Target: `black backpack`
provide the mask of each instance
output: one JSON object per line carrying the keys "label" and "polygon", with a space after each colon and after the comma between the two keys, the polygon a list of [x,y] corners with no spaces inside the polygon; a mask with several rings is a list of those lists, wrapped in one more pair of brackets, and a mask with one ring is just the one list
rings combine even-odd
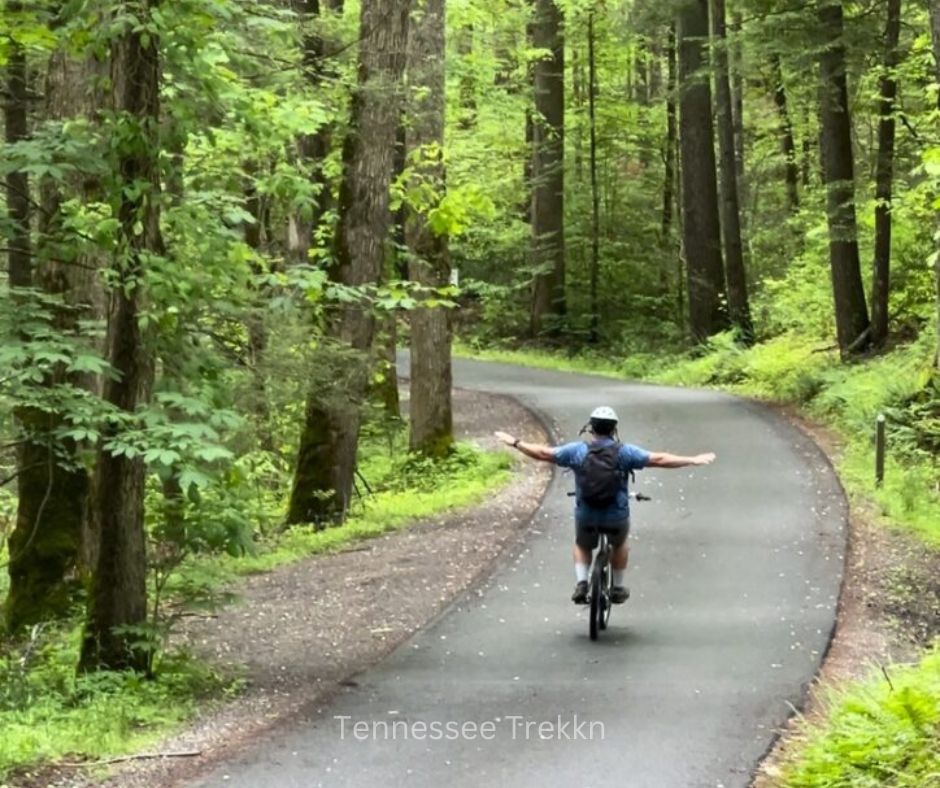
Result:
{"label": "black backpack", "polygon": [[587,455],[581,467],[580,499],[582,503],[592,508],[606,508],[613,504],[624,483],[624,475],[619,466],[619,453],[622,446],[619,442],[600,444],[593,444],[589,446]]}

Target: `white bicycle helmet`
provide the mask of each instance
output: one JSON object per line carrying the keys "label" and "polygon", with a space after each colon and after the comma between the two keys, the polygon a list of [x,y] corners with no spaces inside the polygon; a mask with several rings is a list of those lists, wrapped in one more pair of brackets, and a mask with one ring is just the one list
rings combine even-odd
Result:
{"label": "white bicycle helmet", "polygon": [[596,408],[591,414],[590,419],[600,421],[611,421],[617,423],[619,420],[617,414],[612,408],[605,406],[601,406]]}

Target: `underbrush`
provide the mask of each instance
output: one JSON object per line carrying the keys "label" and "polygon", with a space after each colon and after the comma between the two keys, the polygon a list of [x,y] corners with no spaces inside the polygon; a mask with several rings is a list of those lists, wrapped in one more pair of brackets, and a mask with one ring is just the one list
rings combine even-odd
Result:
{"label": "underbrush", "polygon": [[26,642],[0,645],[0,785],[15,769],[18,773],[35,764],[64,760],[77,761],[95,760],[144,748],[189,718],[204,704],[237,692],[243,682],[235,675],[225,675],[185,653],[165,654],[158,661],[156,678],[150,679],[134,672],[101,672],[78,676],[75,670],[80,646],[81,626],[34,629]]}
{"label": "underbrush", "polygon": [[[716,386],[741,395],[800,405],[807,414],[834,427],[844,439],[844,451],[838,463],[841,478],[851,494],[862,495],[876,503],[887,524],[914,531],[929,543],[940,548],[940,395],[938,380],[932,369],[934,342],[932,332],[925,332],[918,341],[881,356],[850,364],[840,363],[837,354],[795,334],[787,334],[747,349],[736,345],[729,334],[716,337],[701,356],[681,361],[649,377],[652,381],[669,385]],[[884,485],[876,486],[874,462],[875,421],[880,412],[886,415],[888,444]]]}
{"label": "underbrush", "polygon": [[798,759],[784,766],[781,783],[786,788],[936,788],[940,781],[940,645],[929,652],[918,665],[893,668],[889,671],[875,673],[868,679],[831,696],[825,726],[812,726],[804,723],[798,735],[800,744]]}

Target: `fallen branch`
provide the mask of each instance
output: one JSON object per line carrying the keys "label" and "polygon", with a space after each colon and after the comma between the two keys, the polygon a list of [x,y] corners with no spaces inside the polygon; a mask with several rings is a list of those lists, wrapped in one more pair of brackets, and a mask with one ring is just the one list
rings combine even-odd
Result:
{"label": "fallen branch", "polygon": [[110,759],[96,761],[74,762],[59,762],[57,766],[77,768],[111,765],[136,760],[167,758],[194,757],[201,756],[203,751],[172,751],[170,752],[142,753],[132,755],[117,757]]}

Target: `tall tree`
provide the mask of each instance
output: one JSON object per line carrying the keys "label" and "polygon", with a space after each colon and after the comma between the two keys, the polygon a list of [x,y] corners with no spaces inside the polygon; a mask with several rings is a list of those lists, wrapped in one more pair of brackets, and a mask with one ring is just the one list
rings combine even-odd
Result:
{"label": "tall tree", "polygon": [[[83,463],[77,459],[75,442],[57,437],[67,420],[59,407],[19,408],[17,414],[26,435],[20,449],[16,527],[10,541],[10,589],[5,608],[7,626],[12,630],[70,612],[79,575],[95,567],[98,536],[86,509],[90,478]],[[63,204],[76,199],[86,202],[101,201],[99,179],[89,172],[80,172],[64,181],[45,176],[39,183],[40,204],[37,240],[34,251],[33,284],[58,304],[52,311],[52,325],[65,336],[77,337],[83,324],[101,318],[104,300],[99,275],[104,264],[100,253],[86,252],[73,259],[77,239],[65,226]],[[43,93],[42,120],[49,128],[61,128],[66,121],[82,118],[94,122],[101,107],[101,62],[91,56],[75,57],[63,48],[53,53],[48,62]],[[99,384],[94,375],[67,373],[61,364],[54,366],[37,386],[62,393],[72,386],[96,392]]]}
{"label": "tall tree", "polygon": [[817,15],[824,40],[820,58],[820,81],[821,157],[827,191],[827,209],[830,243],[830,258],[838,342],[841,354],[844,358],[866,349],[870,340],[870,325],[860,267],[854,188],[854,169],[850,109],[848,99],[844,37],[843,9],[841,0],[819,0]]}
{"label": "tall tree", "polygon": [[[119,210],[120,234],[108,320],[107,358],[117,375],[106,380],[103,399],[130,418],[151,393],[154,366],[152,351],[140,327],[145,295],[143,288],[149,258],[164,253],[160,227],[160,40],[151,21],[159,0],[126,0],[121,4],[122,24],[111,44],[111,82],[115,119],[115,167],[120,186]],[[150,653],[138,647],[140,634],[132,629],[146,623],[146,543],[144,527],[145,464],[139,455],[131,457],[102,448],[98,456],[92,506],[100,537],[80,662],[81,669],[150,669]]]}
{"label": "tall tree", "polygon": [[[382,275],[390,225],[389,194],[400,108],[411,0],[363,0],[360,11],[360,48],[357,87],[352,99],[349,129],[343,146],[343,174],[338,207],[340,218],[334,241],[331,279],[348,287],[361,288],[376,284]],[[288,514],[289,523],[318,522],[345,518],[352,492],[363,405],[369,382],[369,357],[375,332],[375,319],[363,296],[356,302],[340,305],[331,321],[330,334],[339,345],[353,352],[342,364],[343,379],[330,381],[332,394],[316,386],[309,392]]]}
{"label": "tall tree", "polygon": [[[406,237],[409,253],[409,279],[426,287],[437,288],[448,286],[450,279],[450,264],[446,234],[432,227],[426,212],[439,206],[445,187],[445,178],[443,157],[445,110],[445,0],[425,0],[421,13],[413,23],[409,44],[408,75],[415,96],[407,138],[408,157],[413,162],[415,179],[424,185],[431,197],[431,204],[410,212],[406,224]],[[411,450],[439,458],[449,451],[453,442],[451,347],[452,340],[451,319],[448,309],[419,307],[411,315],[410,442]]]}
{"label": "tall tree", "polygon": [[702,341],[727,327],[727,315],[723,305],[725,292],[718,200],[711,93],[705,51],[709,33],[707,0],[683,0],[677,12],[677,34],[679,47],[680,135],[684,244],[687,263],[689,314],[690,329],[695,340]]}
{"label": "tall tree", "polygon": [[590,307],[591,311],[590,340],[596,343],[599,338],[599,325],[600,321],[598,295],[600,270],[600,198],[597,163],[597,120],[596,111],[597,89],[595,25],[595,14],[593,9],[589,12],[588,23],[588,94],[590,137],[590,161],[592,220],[591,267],[590,272]]}
{"label": "tall tree", "polygon": [[787,193],[788,206],[791,212],[796,212],[800,207],[799,186],[800,177],[792,121],[790,116],[786,86],[784,82],[779,53],[772,53],[770,59],[771,77],[772,81],[771,88],[780,120],[779,132],[781,148],[785,161],[785,181]]}
{"label": "tall tree", "polygon": [[565,311],[564,152],[565,119],[564,40],[562,11],[554,0],[533,0],[532,47],[549,52],[548,57],[540,57],[533,66],[535,109],[532,128],[532,208],[533,260],[535,271],[531,316],[531,329],[533,336],[539,336],[547,330],[555,330]]}
{"label": "tall tree", "polygon": [[674,189],[676,162],[677,130],[678,121],[676,99],[677,76],[675,28],[671,26],[668,32],[666,55],[667,63],[666,123],[666,134],[663,151],[664,167],[664,176],[662,196],[661,235],[664,248],[669,248],[672,231],[675,196]]}
{"label": "tall tree", "polygon": [[715,75],[720,177],[720,222],[724,245],[724,255],[730,318],[742,341],[749,345],[753,342],[754,334],[749,304],[747,282],[743,251],[737,174],[733,108],[729,69],[728,45],[724,0],[711,0],[713,45]]}
{"label": "tall tree", "polygon": [[891,244],[892,232],[892,206],[895,142],[895,105],[897,94],[896,70],[899,60],[898,48],[901,22],[901,0],[887,0],[887,19],[884,40],[885,49],[883,70],[880,82],[879,135],[876,176],[875,239],[871,308],[871,328],[872,342],[877,348],[885,344],[888,334],[888,307],[890,283]]}

